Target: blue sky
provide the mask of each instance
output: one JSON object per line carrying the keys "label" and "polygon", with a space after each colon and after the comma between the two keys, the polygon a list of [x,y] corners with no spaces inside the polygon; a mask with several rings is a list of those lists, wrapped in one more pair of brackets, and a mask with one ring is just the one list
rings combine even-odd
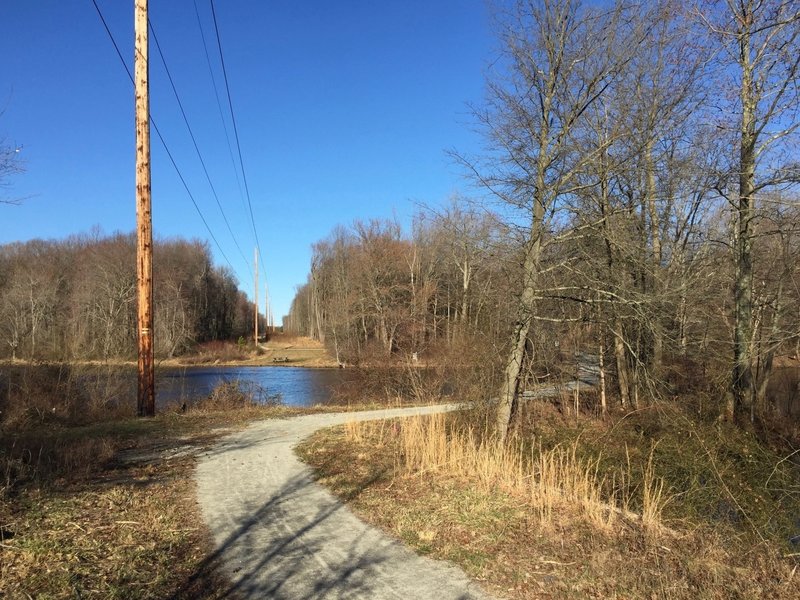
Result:
{"label": "blue sky", "polygon": [[[495,47],[484,0],[269,0],[216,0],[215,4],[252,203],[276,321],[287,312],[295,287],[306,279],[312,243],[325,236],[334,225],[360,219],[396,217],[406,225],[418,202],[436,206],[455,192],[469,192],[470,183],[444,151],[453,147],[470,153],[481,143],[470,127],[469,103],[480,103],[484,90],[484,71]],[[0,243],[35,238],[59,238],[98,226],[105,232],[130,231],[135,227],[133,101],[132,87],[90,0],[5,1],[0,20],[0,111],[0,138],[21,146],[27,173],[14,178],[11,194],[26,199],[18,206],[0,205]],[[254,237],[245,198],[238,187],[205,56],[193,0],[150,0],[150,16],[213,182],[237,240],[228,232],[204,175],[151,38],[151,112],[223,251],[214,245],[153,131],[153,214],[155,235],[208,239],[218,264],[231,264],[244,290],[249,290]],[[132,62],[133,0],[97,0],[127,61]],[[227,117],[222,76],[217,56],[209,0],[196,0]]]}

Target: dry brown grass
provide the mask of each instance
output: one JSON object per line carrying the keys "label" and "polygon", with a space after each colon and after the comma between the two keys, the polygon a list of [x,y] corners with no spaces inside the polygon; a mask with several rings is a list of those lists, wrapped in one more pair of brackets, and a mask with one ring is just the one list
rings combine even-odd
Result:
{"label": "dry brown grass", "polygon": [[223,363],[223,364],[241,362],[250,358],[250,352],[253,348],[246,343],[238,344],[234,342],[222,341],[214,341],[201,344],[191,353],[177,359],[177,362],[182,365],[193,365]]}
{"label": "dry brown grass", "polygon": [[[662,527],[662,512],[669,499],[663,480],[654,475],[651,456],[646,466],[643,485],[635,489],[624,485],[617,502],[604,499],[605,480],[598,471],[599,461],[583,459],[578,456],[577,442],[544,450],[540,445],[527,452],[521,439],[513,439],[505,444],[494,436],[476,433],[474,429],[447,428],[447,415],[439,414],[427,417],[413,417],[391,426],[384,421],[372,422],[349,422],[345,427],[346,441],[362,443],[368,440],[382,447],[389,446],[387,435],[399,433],[395,456],[402,475],[417,477],[435,473],[440,476],[464,481],[484,493],[499,490],[526,503],[543,524],[552,524],[554,512],[569,512],[600,528],[607,529],[613,526],[616,519],[638,519],[644,529],[655,531]],[[634,515],[629,508],[634,493],[642,494],[638,503],[644,507],[641,515]],[[631,467],[629,462],[627,480],[631,479]]]}
{"label": "dry brown grass", "polygon": [[264,345],[268,348],[275,349],[290,349],[292,348],[301,349],[324,350],[324,344],[318,340],[309,337],[280,333],[274,333]]}
{"label": "dry brown grass", "polygon": [[223,597],[224,583],[214,565],[197,572],[209,550],[209,541],[194,499],[192,475],[195,453],[209,444],[219,432],[209,435],[209,429],[224,426],[229,422],[221,413],[214,418],[202,413],[185,415],[165,414],[154,419],[114,421],[68,428],[51,425],[18,433],[5,432],[0,445],[0,463],[4,474],[0,498],[0,591],[0,598],[162,598],[178,593],[178,597]]}
{"label": "dry brown grass", "polygon": [[665,484],[664,480],[656,476],[653,464],[654,450],[651,451],[646,464],[643,469],[642,488],[642,496],[641,523],[646,532],[653,533],[658,532],[662,525],[664,509],[669,502],[671,498],[665,489]]}
{"label": "dry brown grass", "polygon": [[0,368],[0,425],[8,429],[17,430],[49,424],[70,424],[94,422],[131,416],[135,405],[135,373],[129,366],[118,364],[86,364],[50,363],[38,365],[8,365]]}
{"label": "dry brown grass", "polygon": [[161,363],[166,366],[226,365],[271,366],[336,367],[337,363],[321,343],[310,338],[280,334],[274,334],[267,342],[254,346],[251,339],[243,340],[239,343],[218,341],[201,344],[191,352],[177,358],[166,360]]}
{"label": "dry brown grass", "polygon": [[[116,481],[101,485],[74,480],[59,489],[32,489],[15,496],[15,506],[2,515],[4,527],[14,532],[13,538],[5,540],[0,551],[0,596],[12,598],[161,598],[180,592],[185,597],[223,597],[224,582],[214,569],[208,568],[196,584],[190,580],[207,553],[208,543],[193,497],[192,480],[173,471],[175,465],[169,470],[157,467],[130,469],[115,473]],[[184,461],[183,467],[192,467]]]}
{"label": "dry brown grass", "polygon": [[257,411],[262,408],[279,408],[282,400],[279,394],[271,394],[262,386],[252,381],[238,380],[224,381],[215,386],[207,398],[200,399],[193,406],[194,411],[217,411],[238,410],[252,408]]}
{"label": "dry brown grass", "polygon": [[321,481],[348,500],[361,517],[389,531],[420,552],[453,561],[499,596],[513,598],[796,598],[794,558],[782,556],[771,543],[757,542],[731,529],[698,522],[665,520],[665,510],[676,497],[657,473],[656,455],[661,449],[653,446],[643,455],[631,451],[611,481],[604,479],[599,459],[584,459],[576,442],[547,447],[514,443],[504,446],[461,425],[458,416],[438,417],[386,422],[350,423],[341,429],[321,432],[298,450],[317,471]]}
{"label": "dry brown grass", "polygon": [[[254,419],[279,417],[301,411],[259,403],[257,391],[227,383],[206,399],[181,411],[164,412],[151,419],[119,418],[102,410],[102,420],[91,420],[91,405],[80,418],[70,419],[66,411],[58,418],[10,419],[0,425],[0,598],[217,598],[228,597],[226,580],[220,576],[216,564],[204,562],[212,547],[195,501],[192,476],[197,453],[212,444],[217,437]],[[40,397],[28,401],[27,405],[58,403],[57,386],[46,387]]]}

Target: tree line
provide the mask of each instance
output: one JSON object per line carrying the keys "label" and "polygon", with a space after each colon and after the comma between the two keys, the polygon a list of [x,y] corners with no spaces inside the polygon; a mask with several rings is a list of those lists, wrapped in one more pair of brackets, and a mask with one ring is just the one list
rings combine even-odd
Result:
{"label": "tree line", "polygon": [[800,101],[800,6],[779,0],[669,1],[597,3],[568,0],[516,0],[496,14],[501,53],[488,76],[486,101],[473,112],[486,146],[480,155],[453,154],[485,192],[479,202],[420,217],[408,238],[392,223],[356,223],[315,245],[309,282],[299,290],[286,325],[325,340],[344,358],[372,356],[373,346],[388,355],[423,351],[434,341],[451,343],[461,334],[477,335],[500,355],[498,431],[506,433],[521,391],[535,372],[545,371],[564,338],[596,354],[603,365],[602,411],[610,401],[631,410],[669,392],[669,374],[704,373],[701,379],[718,392],[720,415],[745,423],[774,412],[767,393],[777,354],[798,354],[800,218],[795,186],[800,180],[797,154]]}
{"label": "tree line", "polygon": [[284,324],[287,331],[312,336],[328,344],[340,363],[359,363],[364,360],[435,352],[475,336],[485,336],[489,339],[499,338],[507,328],[505,321],[512,295],[506,253],[514,251],[505,236],[506,228],[492,215],[455,201],[441,213],[419,213],[411,237],[406,237],[397,222],[377,220],[353,223],[352,227],[337,227],[328,238],[314,244],[309,281],[298,289]]}
{"label": "tree line", "polygon": [[[10,358],[54,360],[133,358],[136,350],[136,296],[135,235],[121,233],[105,236],[94,233],[56,241],[37,240],[0,245],[0,356]],[[173,357],[201,342],[249,337],[253,322],[253,305],[239,288],[235,276],[224,267],[215,266],[208,246],[204,242],[171,239],[158,241],[154,244],[154,345],[156,354],[161,357]]]}

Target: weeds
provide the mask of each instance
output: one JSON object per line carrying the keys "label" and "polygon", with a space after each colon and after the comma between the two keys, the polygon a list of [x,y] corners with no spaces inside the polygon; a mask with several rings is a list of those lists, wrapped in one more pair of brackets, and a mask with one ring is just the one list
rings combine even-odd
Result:
{"label": "weeds", "polygon": [[281,394],[270,394],[266,388],[255,382],[242,380],[233,380],[220,382],[211,392],[208,397],[199,400],[193,404],[193,410],[198,411],[219,411],[239,409],[251,407],[278,407],[281,403]]}
{"label": "weeds", "polygon": [[[619,505],[614,505],[614,499],[604,498],[605,479],[599,472],[599,461],[579,458],[577,442],[544,450],[540,444],[526,453],[526,446],[518,437],[505,444],[486,432],[478,434],[471,428],[463,429],[448,427],[448,417],[441,413],[427,417],[412,417],[389,426],[384,422],[349,422],[345,427],[346,440],[355,443],[369,443],[382,447],[389,445],[388,432],[397,437],[397,442],[392,448],[396,454],[395,461],[402,475],[411,477],[435,473],[444,477],[467,481],[484,493],[500,490],[529,504],[542,524],[552,525],[554,510],[576,512],[594,526],[607,529],[618,515],[628,514],[633,490],[626,488]],[[652,454],[645,467],[640,499],[635,503],[644,507],[640,519],[642,526],[653,532],[661,526],[666,494],[664,482],[653,473]],[[625,479],[629,482],[632,477],[630,462]]]}
{"label": "weeds", "polygon": [[250,358],[250,349],[246,343],[238,343],[223,341],[210,341],[199,345],[193,354],[179,358],[179,362],[185,365],[227,363],[241,361]]}
{"label": "weeds", "polygon": [[662,526],[664,509],[671,499],[665,488],[665,484],[664,480],[656,476],[653,463],[655,449],[655,445],[651,450],[646,464],[643,471],[642,482],[641,520],[642,526],[646,532],[653,534]]}
{"label": "weeds", "polygon": [[[710,432],[695,424],[694,433],[686,434],[679,415],[646,411],[621,420],[603,422],[563,417],[552,408],[553,418],[537,413],[535,430],[524,426],[508,444],[498,444],[482,425],[482,412],[378,422],[349,422],[338,435],[333,431],[320,433],[298,450],[317,469],[322,481],[344,496],[362,517],[385,528],[421,552],[454,561],[500,595],[515,598],[565,597],[688,598],[794,598],[798,554],[774,541],[747,533],[749,525],[759,523],[764,533],[797,512],[792,499],[797,479],[790,461],[772,461],[753,441],[735,432]],[[737,511],[748,510],[748,519],[737,522],[704,507],[725,506],[726,493],[739,500],[727,502]],[[708,463],[710,455],[725,486],[715,482]],[[693,438],[703,439],[708,454],[704,454]],[[771,515],[767,522],[757,517],[760,511]]]}
{"label": "weeds", "polygon": [[[153,419],[113,418],[102,412],[103,420],[88,422],[86,415],[74,419],[22,420],[14,418],[0,428],[0,586],[0,597],[158,598],[173,597],[222,597],[226,588],[214,567],[196,571],[206,558],[208,549],[205,529],[193,499],[192,475],[195,454],[232,426],[243,425],[250,419],[280,416],[288,411],[262,389],[230,381],[215,389],[209,398],[180,411],[162,412]],[[36,400],[46,406],[55,397],[43,396]],[[45,391],[63,389],[57,385],[41,386]],[[94,389],[103,389],[98,380]]]}
{"label": "weeds", "polygon": [[46,424],[56,424],[69,425],[113,419],[132,415],[131,407],[135,406],[135,381],[133,371],[128,367],[120,365],[90,365],[46,364],[32,367],[26,366],[0,366],[0,425],[14,431]]}

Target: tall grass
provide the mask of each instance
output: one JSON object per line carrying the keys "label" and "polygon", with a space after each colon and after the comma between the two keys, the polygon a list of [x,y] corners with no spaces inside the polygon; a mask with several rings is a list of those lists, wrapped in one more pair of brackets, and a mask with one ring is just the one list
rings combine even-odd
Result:
{"label": "tall grass", "polygon": [[662,524],[662,517],[665,506],[669,503],[671,497],[666,493],[664,480],[655,475],[653,463],[653,458],[655,447],[652,447],[647,462],[644,468],[642,482],[642,500],[641,519],[642,525],[648,533],[656,533]]}
{"label": "tall grass", "polygon": [[0,510],[3,501],[11,496],[14,489],[30,484],[38,486],[59,481],[89,477],[106,468],[120,449],[133,443],[147,431],[163,430],[166,439],[172,436],[170,428],[179,426],[175,419],[226,414],[229,422],[239,418],[252,418],[279,407],[281,396],[269,394],[266,389],[254,383],[243,381],[223,381],[206,397],[186,405],[179,412],[177,406],[159,412],[164,418],[160,421],[142,420],[136,421],[129,417],[135,400],[124,396],[136,391],[130,368],[126,370],[111,366],[56,366],[22,367],[0,373],[0,391],[4,398],[0,406]]}
{"label": "tall grass", "polygon": [[460,428],[448,427],[448,416],[439,415],[406,418],[398,425],[389,426],[384,422],[349,422],[345,428],[346,439],[351,442],[394,446],[396,453],[395,462],[400,473],[406,476],[420,476],[434,473],[468,482],[471,487],[489,493],[498,490],[518,498],[529,505],[542,524],[553,524],[555,514],[577,514],[596,527],[607,529],[620,517],[631,518],[627,507],[633,503],[631,495],[638,489],[642,513],[638,518],[646,529],[655,532],[662,521],[662,511],[669,498],[663,481],[654,475],[651,452],[641,485],[634,489],[628,484],[633,478],[632,468],[629,462],[616,498],[606,497],[606,477],[599,472],[599,459],[589,460],[579,457],[577,443],[546,449],[539,445],[530,448],[517,438],[504,443],[494,436],[479,432],[469,427]]}
{"label": "tall grass", "polygon": [[45,424],[64,424],[71,425],[130,416],[135,405],[135,371],[129,367],[109,364],[99,365],[79,365],[63,363],[36,365],[8,365],[0,367],[0,428],[16,431]]}
{"label": "tall grass", "polygon": [[247,343],[237,343],[225,341],[210,341],[198,345],[193,353],[180,357],[179,362],[185,365],[208,364],[243,361],[249,358],[250,351],[254,349],[249,347]]}
{"label": "tall grass", "polygon": [[191,403],[191,408],[195,411],[216,411],[237,410],[251,408],[274,407],[281,404],[281,395],[271,393],[264,387],[255,382],[244,380],[235,379],[227,381],[222,381],[215,386],[207,397],[196,399]]}
{"label": "tall grass", "polygon": [[52,482],[57,480],[84,477],[102,468],[114,455],[117,450],[118,442],[109,436],[81,437],[52,432],[47,436],[42,434],[28,433],[0,444],[0,502],[7,498],[15,487],[27,483],[41,484],[47,481]]}

